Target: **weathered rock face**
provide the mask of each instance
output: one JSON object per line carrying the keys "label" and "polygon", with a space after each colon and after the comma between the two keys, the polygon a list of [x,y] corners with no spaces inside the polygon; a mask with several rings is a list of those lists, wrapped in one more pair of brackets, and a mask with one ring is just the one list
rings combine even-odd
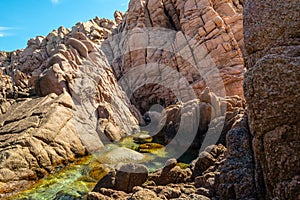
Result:
{"label": "weathered rock face", "polygon": [[193,95],[198,97],[207,85],[219,96],[229,96],[236,95],[243,96],[242,83],[244,70],[242,53],[243,47],[242,20],[242,1],[215,1],[201,0],[197,1],[153,0],[130,0],[129,9],[120,25],[110,38],[102,44],[102,48],[114,70],[115,74],[122,86],[138,109],[143,112],[147,111],[152,104],[159,104],[166,106],[171,105],[179,99],[184,102],[193,99]]}
{"label": "weathered rock face", "polygon": [[[194,180],[194,184],[197,189],[197,193],[206,196],[210,198],[218,196],[217,195],[217,190],[216,183],[220,174],[221,169],[224,164],[226,160],[225,153],[226,155],[227,150],[223,145],[219,144],[220,145],[212,145],[207,147],[204,151],[200,153],[198,158],[194,161],[192,163],[193,176]],[[232,180],[235,181],[237,180]]]}
{"label": "weathered rock face", "polygon": [[[199,0],[195,1],[159,0],[131,0],[128,13],[115,12],[115,21],[96,18],[85,23],[79,23],[70,30],[62,27],[46,36],[29,40],[27,49],[7,53],[0,51],[0,193],[13,191],[28,183],[85,154],[101,148],[106,141],[118,141],[124,136],[139,130],[138,123],[144,123],[139,111],[145,113],[154,103],[167,107],[156,124],[160,130],[154,140],[187,150],[191,147],[196,149],[216,142],[224,144],[228,149],[221,145],[213,145],[204,149],[193,163],[191,168],[181,169],[175,159],[168,160],[164,169],[148,175],[144,166],[127,164],[119,171],[106,175],[99,183],[93,193],[88,194],[88,199],[172,199],[207,199],[211,198],[230,199],[298,199],[300,194],[299,137],[299,110],[300,20],[300,6],[298,1],[245,0],[244,19],[245,49],[242,28],[243,0]],[[246,57],[247,70],[244,87],[249,111],[250,134],[244,109],[242,82],[244,69],[242,52]],[[136,161],[144,159],[142,154],[118,148],[122,152],[111,164],[134,156]],[[207,85],[216,95],[206,90]],[[128,97],[137,108],[131,106]]]}
{"label": "weathered rock face", "polygon": [[[103,140],[118,140],[123,136],[132,132],[138,130],[137,121],[132,113],[133,113],[139,118],[139,112],[134,107],[129,105],[127,98],[124,93],[118,85],[104,54],[98,50],[97,45],[107,38],[108,36],[117,25],[115,21],[96,18],[84,23],[78,23],[70,30],[62,27],[49,33],[47,37],[37,37],[28,41],[28,47],[22,51],[19,50],[11,53],[1,53],[1,57],[0,66],[10,84],[6,83],[8,88],[3,87],[3,95],[7,96],[11,98],[20,96],[19,91],[27,90],[26,96],[30,96],[29,90],[34,91],[40,96],[44,96],[53,93],[60,95],[65,89],[72,97],[76,108],[74,112],[74,116],[78,122],[77,130],[81,130],[83,135],[82,139],[86,139],[86,144],[93,141],[102,143],[97,137],[97,131]],[[119,21],[123,16],[121,12],[116,12],[116,17]],[[91,150],[95,149],[91,146]],[[4,92],[7,90],[11,92]],[[96,137],[89,137],[92,135]]]}
{"label": "weathered rock face", "polygon": [[54,171],[55,167],[62,165],[74,160],[79,157],[86,155],[86,149],[82,143],[77,132],[75,123],[72,121],[73,115],[72,107],[73,103],[72,98],[66,92],[59,96],[52,94],[45,97],[30,99],[25,99],[16,103],[4,114],[0,118],[0,192],[14,190],[22,185],[27,185],[20,180],[30,181],[34,181],[50,172]]}
{"label": "weathered rock face", "polygon": [[[85,23],[78,23],[70,30],[62,27],[52,32],[46,37],[37,37],[28,41],[28,45],[26,49],[8,53],[1,52],[0,58],[1,78],[0,83],[1,87],[0,96],[0,145],[0,173],[1,193],[7,192],[10,186],[7,182],[25,180],[35,180],[54,170],[56,166],[67,163],[78,157],[97,150],[103,147],[103,143],[118,140],[122,137],[139,130],[138,122],[134,115],[141,119],[137,110],[129,104],[129,100],[118,84],[105,56],[97,45],[105,39],[117,25],[114,21],[97,18]],[[116,12],[116,16],[120,21],[122,13]]]}
{"label": "weathered rock face", "polygon": [[[196,160],[192,162],[191,168],[183,169],[179,167],[176,159],[171,159],[166,162],[165,167],[153,173],[149,173],[148,180],[144,183],[140,183],[140,187],[134,187],[132,191],[123,194],[123,199],[138,198],[144,199],[140,194],[148,194],[158,199],[173,198],[202,199],[216,198],[225,199],[256,199],[257,195],[255,186],[254,171],[255,171],[253,153],[251,147],[251,136],[247,122],[247,116],[244,111],[244,102],[241,98],[236,96],[224,98],[220,98],[207,90],[201,94],[202,99],[188,102],[188,106],[181,104],[171,106],[166,109],[160,120],[168,126],[162,129],[165,133],[160,133],[166,143],[170,142],[175,144],[177,149],[186,142],[190,145],[187,140],[188,136],[183,134],[184,139],[179,139],[174,142],[177,136],[173,137],[177,134],[180,121],[186,126],[188,120],[180,120],[180,110],[185,109],[192,111],[191,106],[197,108],[196,104],[205,104],[204,108],[210,105],[210,109],[199,110],[198,115],[202,112],[202,120],[207,122],[203,131],[203,137],[208,137],[206,145],[210,142],[215,143],[221,137],[226,137],[226,145],[228,149],[222,145],[210,145],[201,152]],[[92,199],[111,198],[118,195],[119,191],[116,190],[112,184],[115,180],[116,175],[111,174],[99,181],[95,191],[100,193],[91,193],[87,196]],[[189,130],[194,126],[189,125],[183,128],[185,132]],[[182,112],[195,117],[192,112]],[[201,144],[203,140],[197,140],[195,144]],[[129,184],[125,181],[120,181],[124,186]],[[106,187],[114,189],[107,193]],[[191,116],[187,117],[191,122]],[[157,140],[156,135],[153,140]]]}
{"label": "weathered rock face", "polygon": [[0,77],[1,75],[0,82],[0,89],[1,87],[0,96],[0,115],[6,113],[8,108],[14,103],[14,99],[10,99],[9,101],[8,97],[14,97],[14,88],[13,86],[11,77],[4,75],[1,72]]}
{"label": "weathered rock face", "polygon": [[226,140],[227,148],[226,159],[223,165],[220,170],[220,175],[216,179],[216,190],[220,199],[257,199],[257,195],[255,183],[255,177],[254,175],[255,171],[254,158],[252,148],[252,137],[248,125],[247,120],[247,115],[244,115],[241,119],[236,121],[233,126],[232,130],[227,134]]}
{"label": "weathered rock face", "polygon": [[300,164],[299,160],[300,152],[300,147],[299,143],[300,139],[299,125],[300,119],[299,111],[300,100],[299,96],[300,92],[300,76],[299,72],[300,60],[300,1],[281,1],[261,0],[255,1],[249,0],[245,2],[244,19],[244,27],[246,58],[246,66],[248,70],[245,77],[244,89],[249,111],[249,123],[251,132],[254,136],[253,144],[253,148],[255,156],[256,172],[256,186],[259,191],[260,199],[299,199],[300,183]]}

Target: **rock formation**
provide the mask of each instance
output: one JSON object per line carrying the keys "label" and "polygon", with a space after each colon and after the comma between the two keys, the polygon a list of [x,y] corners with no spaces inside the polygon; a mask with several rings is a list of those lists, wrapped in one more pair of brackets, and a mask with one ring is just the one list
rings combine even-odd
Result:
{"label": "rock formation", "polygon": [[103,43],[101,47],[107,56],[109,62],[112,66],[115,74],[123,88],[130,98],[133,104],[144,114],[153,104],[159,104],[165,106],[171,105],[178,100],[185,102],[196,98],[208,85],[213,92],[222,97],[236,95],[243,97],[242,83],[244,70],[242,53],[243,49],[242,20],[242,1],[215,1],[201,0],[197,1],[191,0],[186,1],[166,0],[130,0],[129,8],[122,22],[109,39]]}
{"label": "rock formation", "polygon": [[[188,0],[184,1],[170,0],[131,0],[127,13],[115,12],[115,21],[96,18],[87,22],[77,24],[71,29],[61,27],[44,37],[40,36],[29,40],[26,49],[12,52],[0,52],[0,194],[24,189],[32,182],[86,154],[99,150],[106,143],[140,131],[139,125],[147,125],[142,129],[149,130],[147,134],[137,134],[133,140],[142,142],[138,150],[143,153],[142,145],[166,146],[167,151],[182,149],[177,158],[168,160],[163,168],[149,174],[142,164],[131,164],[119,165],[98,182],[93,192],[88,194],[88,199],[280,199],[300,199],[299,136],[299,112],[300,18],[300,5],[298,1],[246,0]],[[138,162],[144,159],[143,154],[121,147],[106,153],[102,157],[111,165],[131,159]],[[196,158],[189,167],[182,168],[178,160],[184,160],[186,155],[195,154]],[[151,111],[152,106],[159,104],[162,113]],[[244,82],[244,94],[242,84],[244,77],[244,56],[247,70]],[[244,12],[244,26],[242,21]]]}
{"label": "rock formation", "polygon": [[248,119],[246,114],[238,120],[233,124],[232,129],[227,135],[227,139],[226,142],[227,146],[227,150],[226,159],[224,163],[221,167],[219,176],[216,179],[216,183],[215,188],[221,200],[222,199],[257,199],[258,195],[256,190],[254,172],[255,174],[254,158],[252,148],[252,136],[249,130],[248,123]]}
{"label": "rock formation", "polygon": [[[218,196],[215,189],[215,178],[219,175],[222,164],[224,164],[224,153],[226,152],[226,148],[221,145],[213,145],[206,148],[199,156],[199,157],[190,168],[182,169],[176,159],[171,159],[166,162],[163,168],[152,173],[135,173],[135,177],[140,177],[134,183],[134,187],[130,190],[123,188],[118,188],[115,183],[122,178],[117,174],[128,174],[129,177],[133,175],[133,170],[129,171],[119,171],[121,168],[128,167],[127,165],[121,166],[119,170],[113,171],[100,180],[92,192],[88,194],[88,199],[113,199],[119,195],[118,199],[149,199],[149,197],[143,195],[149,195],[154,199],[160,200],[163,199],[170,199],[174,198],[183,199],[210,199]],[[143,168],[139,165],[134,165],[130,168]],[[125,181],[122,181],[124,185],[128,185],[133,184]]]}
{"label": "rock formation", "polygon": [[[132,0],[127,13],[115,12],[115,21],[97,18],[87,21],[78,23],[71,29],[60,27],[44,37],[40,36],[29,40],[26,49],[9,52],[0,52],[0,136],[1,142],[0,155],[1,159],[0,163],[1,171],[0,182],[10,187],[8,182],[22,180],[34,180],[54,170],[56,166],[67,163],[75,158],[97,150],[107,142],[120,140],[124,136],[140,131],[138,125],[144,123],[140,113],[144,113],[154,104],[159,104],[164,107],[181,102],[187,104],[196,100],[207,86],[224,99],[216,101],[223,106],[222,111],[212,105],[201,107],[205,115],[215,116],[200,122],[206,130],[211,119],[217,125],[223,123],[222,119],[214,119],[226,111],[226,106],[234,106],[234,97],[227,101],[224,95],[238,95],[243,98],[242,84],[243,70],[242,3],[238,1],[189,1],[183,2],[167,0],[156,1]],[[66,140],[60,138],[65,134]],[[14,164],[21,165],[15,169]],[[67,141],[71,137],[75,141]],[[10,162],[16,158],[16,163]],[[236,97],[239,103],[240,98]]]}
{"label": "rock formation", "polygon": [[[138,122],[134,114],[139,118],[139,112],[130,104],[128,99],[118,84],[104,54],[97,45],[105,39],[117,25],[114,21],[96,18],[88,22],[76,24],[71,30],[61,27],[45,37],[40,36],[28,41],[27,48],[9,53],[1,52],[0,66],[1,70],[0,113],[0,180],[1,191],[16,190],[18,184],[25,185],[21,180],[34,181],[55,170],[55,167],[65,164],[79,157],[100,149],[105,142],[114,141],[139,130]],[[122,13],[116,12],[119,21]]]}
{"label": "rock formation", "polygon": [[[257,199],[257,195],[255,186],[254,171],[255,171],[253,154],[251,150],[251,136],[247,122],[247,115],[242,115],[239,120],[236,120],[232,126],[232,128],[227,135],[226,142],[227,148],[221,144],[217,145],[211,145],[207,147],[203,151],[199,153],[198,158],[193,161],[190,166],[182,169],[176,159],[169,159],[163,168],[149,174],[141,173],[136,173],[135,176],[140,176],[139,180],[144,181],[135,181],[135,186],[130,190],[115,187],[116,180],[119,179],[118,174],[120,167],[108,174],[102,179],[98,183],[92,192],[88,194],[88,199],[94,200],[103,199],[112,199],[116,198],[123,199],[148,199],[147,195],[151,196],[151,199],[170,199],[174,198],[183,199],[250,199]],[[120,170],[124,173],[131,175],[135,170]],[[123,181],[124,185],[131,185],[127,182]],[[129,165],[134,169],[135,167]]]}
{"label": "rock formation", "polygon": [[244,28],[247,72],[245,76],[244,90],[249,112],[249,124],[251,132],[254,136],[253,145],[253,150],[255,155],[256,179],[256,187],[259,191],[260,199],[300,199],[300,175],[300,164],[299,160],[300,152],[300,147],[299,143],[300,139],[300,117],[299,113],[300,105],[300,81],[299,76],[300,56],[300,1],[295,1],[247,0],[244,9]]}
{"label": "rock formation", "polygon": [[180,103],[167,107],[161,115],[160,123],[157,129],[157,134],[153,137],[155,142],[163,143],[170,151],[174,151],[176,148],[176,156],[181,160],[188,154],[191,158],[193,154],[196,158],[200,150],[203,151],[207,146],[215,144],[221,144],[226,145],[226,135],[232,128],[234,123],[243,117],[245,104],[244,100],[238,96],[234,96],[223,98],[217,96],[207,88],[200,95],[200,99],[191,100],[185,103]]}
{"label": "rock formation", "polygon": [[[54,94],[39,98],[20,100],[12,105],[4,115],[0,116],[0,183],[1,191],[13,191],[26,184],[24,181],[34,181],[55,170],[55,167],[74,161],[78,157],[86,155],[86,149],[82,143],[76,129],[75,123],[71,120],[73,116],[72,108],[73,104],[72,98],[69,94],[65,93],[58,96]],[[24,180],[23,183],[19,180]]]}

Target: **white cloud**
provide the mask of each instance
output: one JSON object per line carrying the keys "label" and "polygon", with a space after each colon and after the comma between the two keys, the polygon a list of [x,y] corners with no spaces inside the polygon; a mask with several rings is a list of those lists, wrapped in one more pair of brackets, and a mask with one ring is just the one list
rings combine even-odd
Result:
{"label": "white cloud", "polygon": [[5,37],[10,36],[14,34],[13,32],[16,32],[14,31],[18,29],[19,28],[12,27],[0,26],[0,37]]}
{"label": "white cloud", "polygon": [[12,27],[8,27],[0,26],[0,31],[10,30],[13,29]]}
{"label": "white cloud", "polygon": [[52,3],[55,4],[59,3],[59,0],[51,0]]}

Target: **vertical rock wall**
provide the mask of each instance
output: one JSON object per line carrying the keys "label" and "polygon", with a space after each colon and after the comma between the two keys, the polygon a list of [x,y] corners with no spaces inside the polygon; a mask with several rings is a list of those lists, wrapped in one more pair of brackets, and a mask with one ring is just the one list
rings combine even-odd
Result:
{"label": "vertical rock wall", "polygon": [[123,21],[112,35],[111,39],[102,44],[102,48],[106,54],[119,81],[132,74],[131,83],[139,86],[134,92],[131,97],[132,103],[143,112],[148,110],[151,104],[171,105],[179,99],[183,101],[188,100],[192,95],[188,88],[192,88],[195,96],[199,96],[207,85],[219,96],[232,95],[243,96],[242,82],[244,69],[242,53],[243,49],[242,18],[242,1],[206,0],[189,0],[185,1],[173,0],[131,0]]}
{"label": "vertical rock wall", "polygon": [[253,145],[255,157],[256,169],[256,185],[261,195],[261,199],[300,199],[300,164],[299,160],[300,154],[300,44],[300,2],[291,0],[246,0],[244,7],[244,29],[247,73],[245,75],[244,90],[249,112],[249,123],[251,131],[254,136]]}

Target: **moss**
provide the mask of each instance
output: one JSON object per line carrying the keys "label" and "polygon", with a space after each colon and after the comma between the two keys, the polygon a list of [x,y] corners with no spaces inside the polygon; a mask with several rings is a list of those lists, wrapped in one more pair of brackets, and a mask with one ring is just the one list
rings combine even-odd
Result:
{"label": "moss", "polygon": [[139,146],[139,145],[135,143],[132,136],[128,136],[130,137],[126,137],[121,140],[118,144],[120,145],[118,146],[124,147],[137,151]]}
{"label": "moss", "polygon": [[157,149],[164,148],[164,146],[160,144],[156,143],[146,143],[144,144],[140,144],[139,146],[139,150],[142,149],[151,149],[149,150],[153,149]]}
{"label": "moss", "polygon": [[91,178],[95,181],[97,181],[101,179],[103,177],[109,172],[105,166],[98,161],[94,162],[89,165],[88,176],[85,177]]}
{"label": "moss", "polygon": [[38,199],[78,199],[92,190],[100,178],[103,177],[108,170],[104,166],[99,163],[96,156],[91,155],[83,158],[69,165],[63,169],[40,180],[35,183],[31,188],[9,198],[9,200]]}
{"label": "moss", "polygon": [[147,144],[143,144],[139,145],[138,150],[139,152],[144,153],[150,153],[156,155],[158,157],[166,157],[167,153],[165,147],[163,145],[155,143],[145,143]]}
{"label": "moss", "polygon": [[178,164],[177,162],[177,166],[178,166],[182,169],[186,169],[190,167],[190,164],[186,164],[186,163],[179,162]]}

